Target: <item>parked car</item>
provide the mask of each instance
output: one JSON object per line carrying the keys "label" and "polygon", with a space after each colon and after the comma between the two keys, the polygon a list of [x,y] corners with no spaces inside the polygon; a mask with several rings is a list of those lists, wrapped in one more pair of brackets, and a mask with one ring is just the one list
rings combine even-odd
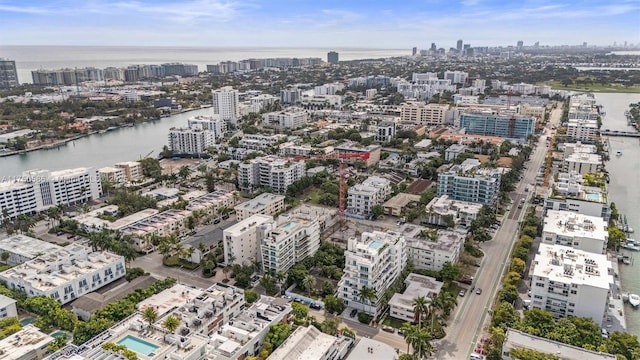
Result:
{"label": "parked car", "polygon": [[603,328],[601,328],[601,334],[602,338],[607,339],[609,337],[609,333],[607,329]]}
{"label": "parked car", "polygon": [[402,335],[405,333],[400,329],[398,329],[397,332],[398,335]]}
{"label": "parked car", "polygon": [[482,289],[481,288],[477,288],[476,290],[476,294],[479,295],[482,293]]}
{"label": "parked car", "polygon": [[357,315],[358,312],[357,309],[353,309],[350,314],[350,317],[353,318]]}
{"label": "parked car", "polygon": [[64,234],[64,232],[63,231],[59,231],[55,233],[57,234],[55,235],[60,236]]}
{"label": "parked car", "polygon": [[460,289],[459,295],[460,297],[464,297],[466,293],[466,290],[462,289],[461,291]]}
{"label": "parked car", "polygon": [[393,327],[389,326],[383,326],[382,329],[384,331],[392,333],[395,333],[395,329]]}
{"label": "parked car", "polygon": [[313,304],[310,304],[310,308],[312,309],[319,310],[323,308],[319,305],[315,303],[311,303]]}

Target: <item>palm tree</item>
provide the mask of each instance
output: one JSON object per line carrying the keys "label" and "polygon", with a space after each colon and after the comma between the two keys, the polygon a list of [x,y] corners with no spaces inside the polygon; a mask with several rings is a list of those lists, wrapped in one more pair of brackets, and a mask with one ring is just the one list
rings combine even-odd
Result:
{"label": "palm tree", "polygon": [[457,304],[457,297],[452,294],[449,292],[441,292],[435,297],[440,299],[438,300],[442,303],[442,307],[444,316],[448,317],[449,316],[451,311]]}
{"label": "palm tree", "polygon": [[409,322],[405,322],[400,329],[403,333],[403,338],[404,338],[407,345],[407,354],[411,353],[410,352],[410,347],[414,341],[414,339],[416,336],[416,331],[417,327],[413,325]]}
{"label": "palm tree", "polygon": [[316,279],[315,277],[311,275],[307,275],[302,279],[302,283],[303,287],[307,290],[309,297],[311,296],[311,291],[313,287],[314,287],[316,283]]}
{"label": "palm tree", "polygon": [[366,286],[361,287],[359,290],[358,296],[360,297],[362,303],[365,304],[371,305],[371,301],[377,300],[377,290],[374,288],[370,288]]}
{"label": "palm tree", "polygon": [[427,313],[429,310],[429,301],[426,297],[422,296],[418,296],[420,297],[416,297],[413,301],[413,308],[415,319],[414,321],[417,322],[419,327],[421,327],[421,322],[423,315]]}
{"label": "palm tree", "polygon": [[283,293],[282,292],[282,286],[287,277],[285,273],[281,271],[280,271],[275,274],[275,278],[277,281],[279,289],[279,294]]}
{"label": "palm tree", "polygon": [[142,314],[143,319],[148,322],[149,326],[150,327],[157,320],[158,316],[158,314],[155,309],[151,306],[145,308]]}
{"label": "palm tree", "polygon": [[168,317],[167,317],[163,323],[163,327],[172,333],[178,328],[180,324],[180,320],[174,316],[172,315]]}
{"label": "palm tree", "polygon": [[431,333],[427,329],[418,327],[413,335],[411,344],[413,348],[414,353],[414,357],[418,359],[422,359],[430,355],[436,350],[431,342],[432,338]]}

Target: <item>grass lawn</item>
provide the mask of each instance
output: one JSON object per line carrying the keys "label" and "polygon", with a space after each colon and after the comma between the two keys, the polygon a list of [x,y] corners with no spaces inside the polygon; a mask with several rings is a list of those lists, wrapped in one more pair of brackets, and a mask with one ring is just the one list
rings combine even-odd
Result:
{"label": "grass lawn", "polygon": [[389,326],[393,327],[397,329],[401,328],[404,323],[408,321],[404,320],[402,320],[389,316],[387,316],[383,322],[383,325]]}
{"label": "grass lawn", "polygon": [[640,93],[640,85],[636,85],[628,87],[620,84],[613,84],[603,85],[594,83],[582,85],[577,85],[573,84],[566,87],[562,85],[561,81],[548,81],[543,83],[544,85],[548,85],[555,89],[564,90],[587,91],[593,92],[616,93]]}
{"label": "grass lawn", "polygon": [[305,194],[306,198],[312,199],[308,202],[311,204],[318,205],[319,203],[320,196],[322,195],[322,189],[313,187],[309,192]]}

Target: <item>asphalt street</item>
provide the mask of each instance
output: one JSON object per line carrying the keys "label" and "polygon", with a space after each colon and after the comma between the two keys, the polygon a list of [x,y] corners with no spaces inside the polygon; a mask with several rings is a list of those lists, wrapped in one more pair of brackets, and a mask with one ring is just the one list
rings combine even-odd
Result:
{"label": "asphalt street", "polygon": [[[482,249],[485,255],[474,281],[475,287],[483,290],[481,296],[469,291],[464,297],[458,297],[459,305],[446,330],[448,335],[436,344],[439,352],[434,356],[439,359],[468,359],[482,333],[485,331],[490,321],[489,313],[501,284],[501,279],[509,260],[509,255],[519,230],[519,223],[527,207],[518,210],[518,204],[522,198],[526,198],[530,193],[525,191],[526,187],[535,184],[536,173],[546,157],[547,149],[545,145],[546,135],[542,135],[526,166],[523,179],[517,186],[511,197],[514,201],[514,205],[502,222],[492,241],[487,242],[482,245]],[[552,112],[551,123],[559,123],[563,110],[559,108]]]}

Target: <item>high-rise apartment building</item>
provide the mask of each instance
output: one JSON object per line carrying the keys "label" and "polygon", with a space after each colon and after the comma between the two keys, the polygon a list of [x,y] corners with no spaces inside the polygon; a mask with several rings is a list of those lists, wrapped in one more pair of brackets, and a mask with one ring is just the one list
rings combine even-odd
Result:
{"label": "high-rise apartment building", "polygon": [[295,108],[291,108],[285,111],[272,112],[263,114],[263,125],[276,128],[281,129],[285,128],[294,129],[306,126],[308,117],[307,112],[301,109]]}
{"label": "high-rise apartment building", "polygon": [[240,118],[239,111],[239,95],[238,91],[229,86],[215,90],[213,93],[213,108],[214,114],[218,115],[224,121],[233,126],[237,126],[238,119]]}
{"label": "high-rise apartment building", "polygon": [[382,204],[391,193],[391,182],[387,179],[375,176],[371,176],[362,183],[353,186],[348,189],[348,194],[346,214],[349,216],[359,218],[368,218],[371,214],[372,209],[374,206]]}
{"label": "high-rise apartment building", "polygon": [[170,129],[168,137],[168,146],[171,151],[176,154],[190,154],[192,155],[205,154],[208,148],[216,143],[213,131],[188,128],[174,128],[176,127]]}
{"label": "high-rise apartment building", "polygon": [[444,125],[446,118],[446,113],[450,106],[446,104],[425,104],[421,102],[414,102],[412,103],[404,104],[400,109],[402,122],[410,122],[417,123],[421,125]]}
{"label": "high-rise apartment building", "polygon": [[327,62],[331,64],[338,64],[339,60],[339,56],[338,52],[333,51],[329,51],[327,55]]}
{"label": "high-rise apartment building", "polygon": [[9,88],[16,87],[20,85],[18,79],[17,70],[15,62],[16,61],[5,59],[0,58],[0,88]]}
{"label": "high-rise apartment building", "polygon": [[457,44],[456,48],[458,52],[462,52],[463,46],[463,40],[459,39],[461,40],[458,40],[456,46]]}

